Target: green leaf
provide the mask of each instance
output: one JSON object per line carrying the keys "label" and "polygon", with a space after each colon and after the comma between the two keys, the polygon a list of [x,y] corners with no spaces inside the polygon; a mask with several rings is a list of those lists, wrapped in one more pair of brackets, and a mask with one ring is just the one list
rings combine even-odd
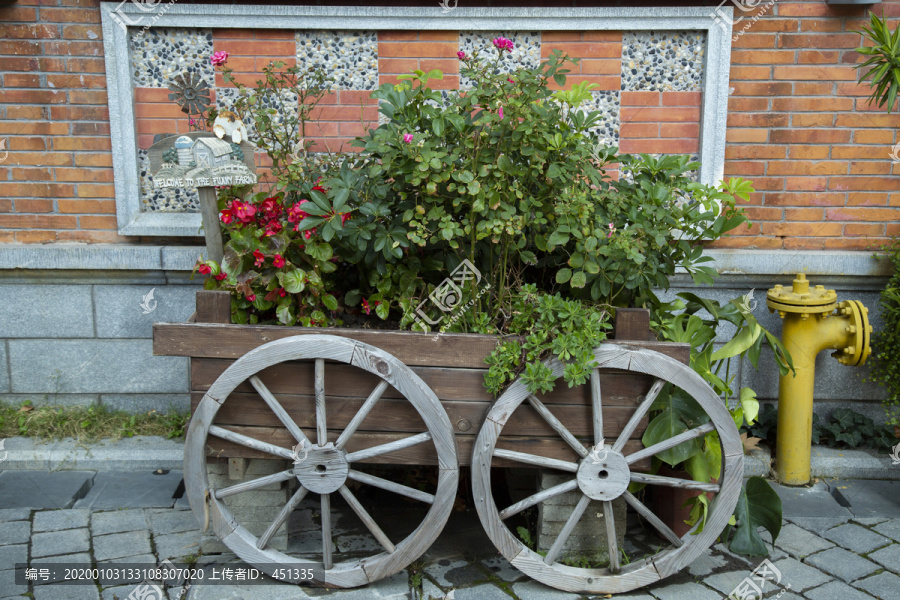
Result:
{"label": "green leaf", "polygon": [[756,323],[751,326],[745,327],[739,330],[736,336],[717,351],[712,354],[711,360],[716,361],[733,357],[742,353],[752,347],[756,340],[762,333],[762,327]]}
{"label": "green leaf", "polygon": [[[758,527],[763,527],[770,532],[773,544],[779,535],[782,523],[782,503],[780,498],[765,479],[756,476],[749,478],[740,492],[734,515],[737,520],[733,537],[728,545],[730,550],[737,553],[752,556],[764,556],[768,554],[764,542],[758,532]],[[725,529],[724,538],[729,539],[732,527]]]}
{"label": "green leaf", "polygon": [[740,400],[743,411],[743,415],[747,425],[752,425],[757,418],[759,411],[759,403],[757,399],[756,394],[750,387],[743,387],[740,391]]}
{"label": "green leaf", "polygon": [[305,288],[305,274],[302,270],[296,269],[291,269],[293,270],[278,273],[277,277],[282,286],[287,292],[292,294],[301,293]]}
{"label": "green leaf", "polygon": [[335,310],[338,308],[338,304],[337,300],[333,295],[329,294],[325,294],[322,298],[323,304],[330,310]]}
{"label": "green leaf", "polygon": [[350,194],[350,190],[346,188],[342,188],[335,193],[334,200],[334,210],[339,213],[346,203],[349,198]]}
{"label": "green leaf", "polygon": [[[671,410],[667,408],[650,422],[642,438],[642,443],[647,447],[671,438],[688,430],[687,425]],[[672,448],[659,453],[657,457],[668,464],[674,466],[689,459],[689,458],[701,450],[698,440],[694,439],[682,443]]]}
{"label": "green leaf", "polygon": [[554,231],[550,236],[548,240],[548,247],[566,244],[569,240],[569,235],[558,231]]}
{"label": "green leaf", "polygon": [[556,275],[556,282],[562,284],[566,283],[571,279],[572,275],[572,270],[567,268],[559,270]]}
{"label": "green leaf", "polygon": [[586,276],[584,271],[576,271],[572,276],[570,286],[577,288],[583,288],[586,284]]}
{"label": "green leaf", "polygon": [[[317,190],[311,190],[310,194],[310,198],[314,204],[327,213],[331,211],[331,207],[328,202],[326,196]],[[311,212],[305,208],[306,212]]]}
{"label": "green leaf", "polygon": [[389,313],[389,304],[386,302],[381,302],[375,307],[375,311],[379,318],[383,320],[387,320]]}

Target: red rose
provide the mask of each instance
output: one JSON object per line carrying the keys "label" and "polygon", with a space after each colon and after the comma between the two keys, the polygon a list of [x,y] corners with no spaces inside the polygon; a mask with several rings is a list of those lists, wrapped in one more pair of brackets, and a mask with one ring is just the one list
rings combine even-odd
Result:
{"label": "red rose", "polygon": [[198,267],[199,274],[200,273],[204,275],[209,275],[211,272],[211,267],[205,263],[201,263]]}

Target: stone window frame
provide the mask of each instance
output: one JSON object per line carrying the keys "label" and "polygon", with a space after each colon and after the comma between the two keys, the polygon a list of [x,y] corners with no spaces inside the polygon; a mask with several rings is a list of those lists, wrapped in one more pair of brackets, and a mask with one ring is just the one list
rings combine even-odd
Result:
{"label": "stone window frame", "polygon": [[700,141],[700,182],[714,184],[723,178],[732,30],[733,7],[719,7],[718,19],[709,7],[549,8],[477,8],[460,7],[445,13],[438,7],[368,7],[162,4],[158,13],[147,14],[132,3],[102,2],[101,10],[110,120],[118,233],[127,236],[169,236],[196,237],[202,234],[200,213],[141,212],[141,205],[133,86],[128,32],[119,15],[123,14],[139,26],[151,22],[154,27],[293,29],[441,30],[596,31],[682,30],[705,31],[706,36]]}

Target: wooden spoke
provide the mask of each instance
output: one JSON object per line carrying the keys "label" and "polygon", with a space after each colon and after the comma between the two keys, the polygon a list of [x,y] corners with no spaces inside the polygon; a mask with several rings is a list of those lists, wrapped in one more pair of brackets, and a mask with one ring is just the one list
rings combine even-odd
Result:
{"label": "wooden spoke", "polygon": [[620,569],[619,553],[616,536],[615,519],[612,501],[603,501],[604,520],[606,527],[606,532],[608,544],[609,564],[609,570],[613,573],[618,573]]}
{"label": "wooden spoke", "polygon": [[371,393],[351,421],[340,435],[334,444],[335,448],[339,450],[343,448],[353,434],[358,428],[375,405],[389,385],[386,381],[382,380],[378,385]]}
{"label": "wooden spoke", "polygon": [[326,570],[331,569],[333,565],[332,558],[331,511],[330,494],[320,494],[321,505],[320,509],[321,515],[323,547],[323,565]]}
{"label": "wooden spoke", "polygon": [[215,425],[210,425],[208,429],[208,433],[215,436],[249,448],[277,456],[283,458],[293,460],[293,456],[290,450],[283,448],[242,435]]}
{"label": "wooden spoke", "polygon": [[282,525],[296,508],[307,494],[308,490],[301,486],[293,495],[274,520],[259,538],[257,541],[257,548],[261,550],[265,549],[271,539]]}
{"label": "wooden spoke", "polygon": [[403,449],[417,445],[431,440],[432,436],[428,431],[423,433],[408,437],[388,443],[361,450],[346,455],[347,461],[351,463],[360,461]]}
{"label": "wooden spoke", "polygon": [[700,490],[706,492],[719,492],[720,488],[719,484],[700,482],[676,478],[631,472],[631,481],[676,488]]}
{"label": "wooden spoke", "polygon": [[548,565],[552,565],[555,561],[575,527],[583,515],[590,502],[590,498],[586,495],[582,495],[572,514],[570,516],[551,547],[544,558],[544,562]]}
{"label": "wooden spoke", "polygon": [[584,446],[546,407],[535,395],[529,393],[528,400],[531,405],[552,428],[583,458],[588,456],[589,452]]}
{"label": "wooden spoke", "polygon": [[348,478],[358,482],[363,483],[401,495],[430,504],[434,504],[435,496],[404,485],[351,469],[348,473]]}
{"label": "wooden spoke", "polygon": [[635,411],[615,442],[612,449],[615,451],[620,452],[637,427],[641,420],[647,413],[658,395],[667,382],[663,379],[657,378],[651,387],[644,399]]}
{"label": "wooden spoke", "polygon": [[324,384],[324,359],[318,358],[315,361],[315,397],[316,413],[317,435],[317,442],[319,446],[324,446],[327,442],[326,410]]}
{"label": "wooden spoke", "polygon": [[681,547],[684,543],[674,532],[651,511],[632,494],[626,490],[623,496],[626,502],[630,505],[647,521],[655,528],[671,543],[676,547]]}
{"label": "wooden spoke", "polygon": [[604,441],[603,430],[602,401],[601,396],[600,379],[598,369],[594,368],[591,372],[591,392],[593,420],[594,442],[595,447],[600,445]]}
{"label": "wooden spoke", "polygon": [[716,429],[715,425],[711,421],[699,427],[687,431],[634,453],[626,457],[626,463],[631,464],[645,458],[650,457],[670,448],[672,448],[684,442],[701,436]]}
{"label": "wooden spoke", "polygon": [[389,554],[395,552],[395,547],[389,539],[347,487],[344,485],[339,488],[339,492],[353,510],[362,521],[372,534]]}
{"label": "wooden spoke", "polygon": [[557,485],[537,493],[522,500],[508,507],[499,513],[500,518],[504,520],[528,508],[555,496],[571,491],[577,488],[578,484],[576,479],[571,480]]}
{"label": "wooden spoke", "polygon": [[288,470],[282,472],[262,477],[220,489],[216,490],[214,496],[219,499],[236,494],[256,489],[270,484],[283,482],[295,478],[294,470]]}
{"label": "wooden spoke", "polygon": [[279,420],[287,429],[292,436],[301,444],[307,447],[311,445],[308,439],[291,417],[287,413],[274,396],[256,374],[249,378],[250,383],[270,408]]}
{"label": "wooden spoke", "polygon": [[577,472],[578,468],[578,464],[551,458],[513,451],[501,449],[495,449],[493,457],[500,458],[537,466],[570,472]]}

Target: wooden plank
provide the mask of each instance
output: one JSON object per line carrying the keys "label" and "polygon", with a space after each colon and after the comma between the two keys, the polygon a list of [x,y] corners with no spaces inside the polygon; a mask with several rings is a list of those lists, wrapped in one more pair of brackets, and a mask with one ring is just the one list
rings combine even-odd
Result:
{"label": "wooden plank", "polygon": [[[382,399],[358,428],[364,432],[422,432],[425,428],[424,423],[411,403],[401,399]],[[217,412],[215,423],[222,426],[239,425],[277,427],[282,425],[275,413],[255,394],[233,393]],[[468,425],[482,423],[491,406],[491,402],[473,402],[447,401],[442,404],[456,433],[477,434],[477,429]],[[555,433],[548,423],[537,414],[531,406],[522,404],[513,414],[506,427],[520,435],[530,435],[542,437],[553,437]],[[553,405],[552,413],[576,436],[592,435],[591,407],[586,405]],[[291,419],[301,427],[315,428],[315,396],[279,394],[280,403]],[[329,428],[340,430],[347,428],[364,403],[365,398],[327,398]],[[604,406],[604,417],[607,439],[615,437],[628,421],[633,411],[632,407]],[[648,423],[646,416],[631,436],[639,440]],[[192,392],[192,407],[196,407],[202,399],[204,392]]]}
{"label": "wooden plank", "polygon": [[[250,350],[270,341],[298,335],[325,334],[354,339],[367,343],[393,355],[406,365],[475,368],[485,368],[484,360],[497,345],[499,337],[490,335],[449,333],[438,335],[418,332],[350,329],[346,328],[317,328],[219,324],[215,323],[153,323],[154,354],[214,358],[238,358]],[[666,342],[641,341],[637,342],[617,342],[625,345],[649,349],[669,355],[682,362],[686,362],[685,351],[689,352],[689,345]]]}
{"label": "wooden plank", "polygon": [[222,233],[219,224],[219,214],[217,202],[217,195],[214,187],[202,186],[197,188],[204,233],[207,251],[207,259],[215,261],[221,265],[224,254],[224,247]]}
{"label": "wooden plank", "polygon": [[231,295],[229,291],[207,290],[201,290],[196,293],[196,317],[195,322],[200,323],[216,323],[227,324],[231,322]]}
{"label": "wooden plank", "polygon": [[[450,400],[492,402],[494,398],[484,388],[483,370],[422,367],[411,368],[442,401]],[[640,398],[644,397],[652,385],[652,378],[646,375],[617,370],[599,369],[599,381],[605,406],[636,406]],[[282,394],[312,394],[314,389],[313,361],[295,361],[272,366],[259,373],[267,388],[278,397]],[[327,367],[328,375],[325,382],[325,392],[328,397],[367,397],[382,380],[377,376],[344,364],[329,363]],[[192,390],[205,392],[233,361],[220,359],[192,358],[191,363]],[[551,393],[537,395],[545,405],[563,404],[592,404],[591,386],[587,384],[570,388],[561,380]],[[401,394],[391,386],[383,392],[383,398],[401,398]],[[249,382],[236,387],[236,392],[254,392]]]}
{"label": "wooden plank", "polygon": [[[497,444],[498,448],[571,462],[575,462],[579,456],[560,438],[536,438],[529,436],[501,436]],[[432,443],[423,443],[388,454],[379,456],[362,462],[368,463],[388,464],[437,465],[437,455]],[[207,440],[207,455],[211,457],[227,458],[237,456],[249,458],[275,458],[270,454],[255,450],[211,436]],[[284,428],[229,426],[228,429],[241,435],[259,440],[265,440],[272,445],[290,449],[293,439]],[[346,445],[347,452],[353,452],[409,437],[408,433],[357,433]],[[460,466],[470,464],[476,435],[456,435]],[[495,458],[491,464],[495,467],[523,467],[523,463]],[[629,454],[641,450],[642,444],[637,440],[631,440],[625,445],[624,452]],[[629,466],[634,471],[648,471],[651,462],[647,459]],[[333,442],[341,432],[329,430],[328,439]],[[315,433],[315,427],[303,428],[307,437]],[[584,436],[585,443],[590,443],[591,436]]]}
{"label": "wooden plank", "polygon": [[650,328],[650,312],[648,309],[634,308],[617,308],[614,325],[614,337],[617,342],[624,340],[649,341],[656,341],[655,335]]}

